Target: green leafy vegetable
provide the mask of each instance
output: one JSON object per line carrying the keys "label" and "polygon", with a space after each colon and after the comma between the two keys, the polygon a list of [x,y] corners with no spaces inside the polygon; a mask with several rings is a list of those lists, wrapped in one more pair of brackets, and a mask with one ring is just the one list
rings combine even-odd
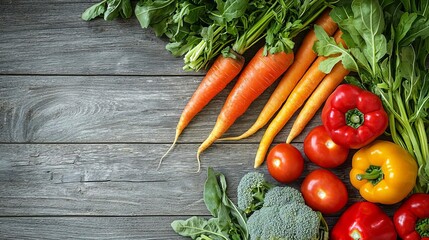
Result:
{"label": "green leafy vegetable", "polygon": [[186,220],[176,220],[171,223],[171,225],[174,231],[183,236],[190,237],[193,239],[207,239],[244,240],[248,239],[248,233],[245,215],[241,212],[227,195],[227,183],[224,175],[209,168],[203,194],[205,203],[207,208],[213,217],[209,219],[194,216]]}
{"label": "green leafy vegetable", "polygon": [[139,1],[135,9],[135,14],[142,28],[147,28],[150,26],[155,27],[164,20],[169,18],[169,16],[173,13],[176,8],[176,0],[156,0],[154,1],[151,0],[147,1]]}
{"label": "green leafy vegetable", "polygon": [[[343,32],[343,38],[349,48],[336,44],[320,30],[315,31],[319,41],[314,45],[314,50],[321,55],[327,56],[336,54],[335,61],[341,61],[346,68],[357,72],[359,76],[359,85],[379,95],[389,115],[390,120],[388,132],[394,141],[409,151],[415,158],[419,166],[419,176],[415,191],[421,192],[429,192],[429,145],[428,141],[429,117],[429,88],[427,68],[427,58],[429,51],[429,0],[419,1],[393,0],[380,2],[372,0],[355,0],[351,1],[345,1],[332,10],[331,15]],[[321,71],[329,72],[333,62],[321,63]]]}
{"label": "green leafy vegetable", "polygon": [[[329,5],[328,1],[308,0],[304,1],[284,0],[278,1],[268,1],[262,4],[247,4],[247,10],[243,12],[233,11],[236,14],[230,18],[222,17],[223,21],[214,18],[214,23],[209,27],[207,32],[202,32],[203,40],[187,53],[184,58],[185,65],[184,70],[198,70],[207,66],[212,59],[222,52],[227,57],[236,54],[241,55],[251,47],[265,37],[265,54],[269,52],[273,54],[281,51],[290,52],[294,49],[294,43],[293,38],[301,32],[323,12]],[[234,6],[245,5],[244,0],[236,0]],[[222,5],[218,5],[218,9],[223,9]],[[231,49],[235,54],[228,54]]]}
{"label": "green leafy vegetable", "polygon": [[106,4],[107,0],[105,0],[101,2],[93,5],[84,11],[81,17],[83,18],[81,19],[88,21],[100,16],[106,11]]}
{"label": "green leafy vegetable", "polygon": [[100,16],[103,16],[104,20],[108,21],[113,20],[120,16],[123,18],[130,18],[132,15],[132,8],[130,0],[104,0],[99,3],[93,5],[85,10],[82,14],[81,18],[86,21],[88,21]]}
{"label": "green leafy vegetable", "polygon": [[220,220],[219,218],[212,218],[207,220],[201,217],[194,216],[186,220],[177,220],[173,221],[171,225],[174,231],[183,236],[187,237],[191,237],[193,239],[197,239],[199,236],[202,239],[222,239],[229,240],[228,233],[221,229]]}
{"label": "green leafy vegetable", "polygon": [[[196,215],[185,220],[174,220],[171,225],[174,231],[180,235],[194,239],[207,240],[223,239],[228,240],[269,239],[311,239],[324,240],[328,239],[329,233],[329,228],[321,213],[313,210],[306,205],[301,193],[297,189],[286,186],[282,187],[273,185],[267,182],[262,173],[250,172],[243,176],[237,189],[238,199],[243,210],[238,208],[227,195],[227,183],[224,175],[209,168],[207,174],[207,178],[204,187],[204,201],[207,208],[213,217],[208,219]],[[246,218],[245,209],[248,209],[249,218]],[[251,205],[259,207],[249,209]],[[255,193],[259,196],[250,196]]]}
{"label": "green leafy vegetable", "polygon": [[[243,0],[139,0],[135,6],[134,13],[142,28],[152,28],[156,36],[169,38],[169,42],[165,48],[175,56],[184,56],[184,65],[183,69],[197,71],[208,66],[212,59],[223,53],[225,57],[236,57],[236,53],[241,55],[251,47],[265,37],[266,46],[265,53],[289,52],[293,50],[295,44],[293,38],[302,31],[327,7],[334,1],[307,0],[303,1],[287,0],[257,0],[253,1]],[[118,17],[127,18],[132,17],[132,8],[130,0],[104,0],[88,8],[82,15],[82,19],[89,21],[103,15],[105,20],[112,20]]]}

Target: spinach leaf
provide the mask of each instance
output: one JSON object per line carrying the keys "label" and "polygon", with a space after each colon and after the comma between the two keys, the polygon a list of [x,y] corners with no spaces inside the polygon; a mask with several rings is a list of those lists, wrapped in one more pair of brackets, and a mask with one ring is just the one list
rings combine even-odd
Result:
{"label": "spinach leaf", "polygon": [[243,240],[247,239],[248,233],[246,218],[242,211],[240,211],[236,205],[233,202],[227,195],[227,185],[226,180],[224,175],[220,175],[220,180],[222,192],[222,204],[226,207],[227,207],[230,213],[230,218],[234,219],[235,224],[231,226],[230,231],[230,232],[234,233],[232,239],[243,239]]}
{"label": "spinach leaf", "polygon": [[203,217],[194,216],[186,220],[174,220],[171,225],[174,231],[183,236],[191,237],[193,239],[214,239],[241,240],[247,240],[249,236],[248,235],[246,219],[242,213],[227,195],[227,184],[225,176],[219,172],[215,172],[212,168],[208,168],[206,181],[204,187],[203,197],[207,208],[209,210],[213,217],[209,219],[201,218]]}
{"label": "spinach leaf", "polygon": [[93,19],[102,15],[106,21],[115,20],[119,15],[123,18],[130,18],[132,15],[132,8],[130,0],[104,0],[99,3],[93,5],[85,10],[82,14],[82,19],[88,21]]}
{"label": "spinach leaf", "polygon": [[81,18],[86,21],[92,20],[93,19],[97,17],[103,15],[106,10],[106,4],[107,0],[105,0],[101,2],[93,5],[85,10],[82,14]]}
{"label": "spinach leaf", "polygon": [[122,0],[121,5],[121,9],[120,13],[123,19],[124,18],[130,18],[132,16],[133,12],[133,9],[130,0]]}
{"label": "spinach leaf", "polygon": [[383,33],[385,26],[382,8],[376,0],[355,0],[352,4],[352,10],[354,15],[353,20],[355,26],[359,26],[356,29],[362,37],[366,44],[360,45],[362,51],[369,63],[372,69],[373,75],[378,71],[377,68],[378,61],[386,55],[387,51],[387,41]]}
{"label": "spinach leaf", "polygon": [[147,28],[161,22],[169,17],[175,11],[176,7],[176,0],[140,0],[137,4],[135,8],[135,14],[142,28]]}
{"label": "spinach leaf", "polygon": [[199,237],[203,235],[209,237],[212,239],[220,239],[229,240],[228,235],[220,226],[218,222],[222,221],[218,218],[212,218],[208,220],[198,216],[194,216],[186,220],[176,220],[171,223],[171,225],[174,231],[182,236],[189,237],[193,239],[197,239]]}
{"label": "spinach leaf", "polygon": [[222,204],[222,191],[218,183],[217,177],[216,174],[212,168],[209,168],[208,171],[204,189],[203,194],[205,203],[207,208],[214,217],[218,217],[219,209],[221,208]]}
{"label": "spinach leaf", "polygon": [[105,12],[104,13],[104,19],[107,21],[116,19],[118,17],[120,9],[121,9],[121,0],[107,0],[107,8]]}

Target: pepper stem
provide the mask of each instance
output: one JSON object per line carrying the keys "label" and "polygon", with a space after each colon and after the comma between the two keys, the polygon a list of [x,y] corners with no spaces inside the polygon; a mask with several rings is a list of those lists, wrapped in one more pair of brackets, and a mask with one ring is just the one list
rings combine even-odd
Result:
{"label": "pepper stem", "polygon": [[347,125],[356,129],[357,128],[359,128],[364,122],[364,115],[361,111],[356,108],[354,109],[349,110],[345,113],[346,123]]}
{"label": "pepper stem", "polygon": [[415,229],[419,234],[421,238],[425,237],[429,237],[429,218],[424,218],[426,219],[421,219],[418,221],[417,221]]}
{"label": "pepper stem", "polygon": [[356,176],[357,180],[361,181],[362,180],[366,180],[370,181],[373,185],[375,185],[381,181],[383,179],[384,175],[381,169],[381,167],[377,166],[371,165],[365,172],[364,174],[357,174]]}

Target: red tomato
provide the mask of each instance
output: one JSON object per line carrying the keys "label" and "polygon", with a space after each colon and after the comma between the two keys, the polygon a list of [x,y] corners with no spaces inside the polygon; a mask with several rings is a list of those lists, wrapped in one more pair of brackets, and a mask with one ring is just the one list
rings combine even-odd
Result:
{"label": "red tomato", "polygon": [[304,159],[299,150],[292,145],[291,144],[281,143],[272,148],[269,153],[267,157],[267,167],[270,174],[273,178],[279,182],[284,183],[288,183],[293,181],[299,178],[303,171],[304,165]]}
{"label": "red tomato", "polygon": [[322,167],[327,168],[334,168],[344,163],[348,156],[350,148],[336,144],[331,138],[323,125],[316,127],[309,132],[304,141],[304,152],[310,161]]}
{"label": "red tomato", "polygon": [[307,175],[303,182],[301,186],[301,191],[305,200],[306,204],[315,210],[319,211],[325,214],[330,214],[335,213],[341,210],[346,204],[348,200],[348,193],[345,184],[335,175],[331,171],[324,169],[317,169]]}

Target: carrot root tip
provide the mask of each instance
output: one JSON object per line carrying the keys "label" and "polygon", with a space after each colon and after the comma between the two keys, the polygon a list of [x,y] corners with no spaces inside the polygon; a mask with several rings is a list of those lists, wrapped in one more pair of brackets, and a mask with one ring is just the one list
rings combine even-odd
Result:
{"label": "carrot root tip", "polygon": [[178,135],[176,135],[174,140],[172,144],[166,152],[161,158],[159,161],[157,168],[157,170],[158,172],[160,168],[164,159],[175,146],[178,139]]}
{"label": "carrot root tip", "polygon": [[197,163],[198,165],[196,173],[200,172],[201,168],[201,166],[200,153],[202,152],[198,151],[197,154]]}

